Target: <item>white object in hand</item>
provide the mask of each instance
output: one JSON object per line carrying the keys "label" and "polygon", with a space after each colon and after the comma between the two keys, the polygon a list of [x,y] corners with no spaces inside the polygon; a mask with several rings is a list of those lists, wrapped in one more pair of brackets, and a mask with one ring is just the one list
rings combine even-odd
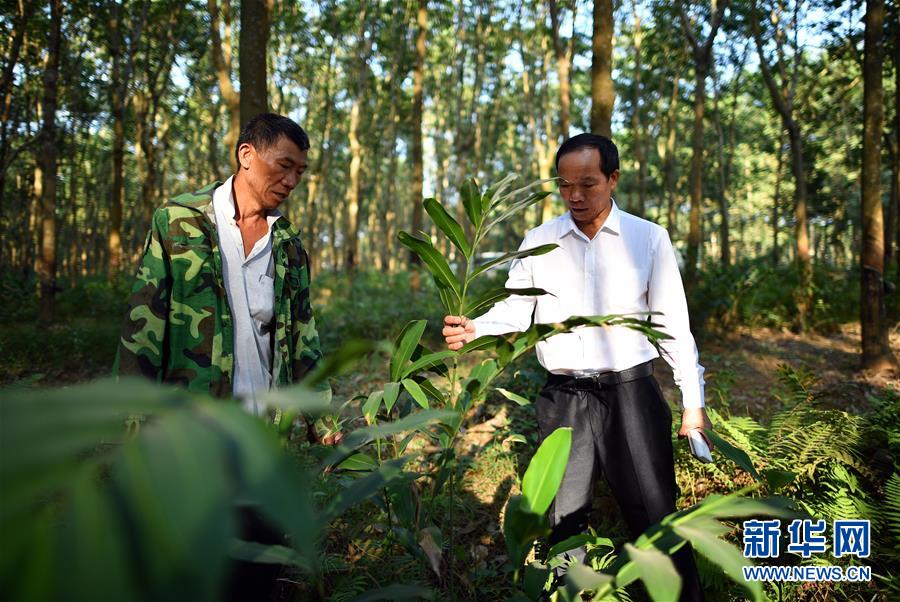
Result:
{"label": "white object in hand", "polygon": [[688,440],[692,454],[700,461],[706,463],[710,463],[713,462],[708,444],[699,429],[692,429],[688,435]]}

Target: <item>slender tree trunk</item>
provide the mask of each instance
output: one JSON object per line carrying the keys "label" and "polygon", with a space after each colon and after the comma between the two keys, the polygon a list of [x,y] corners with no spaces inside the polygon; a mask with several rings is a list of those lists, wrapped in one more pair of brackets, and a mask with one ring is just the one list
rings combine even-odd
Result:
{"label": "slender tree trunk", "polygon": [[[417,12],[417,25],[416,50],[413,77],[412,127],[413,131],[412,144],[412,189],[411,193],[412,209],[412,230],[415,235],[422,229],[423,221],[423,182],[424,178],[423,155],[423,137],[422,132],[423,126],[424,70],[426,55],[427,16],[427,0],[419,0]],[[416,253],[409,252],[409,261],[411,265],[417,265],[422,262]]]}
{"label": "slender tree trunk", "polygon": [[57,160],[56,117],[58,97],[59,62],[61,39],[62,6],[60,0],[50,0],[51,17],[49,45],[43,80],[44,87],[42,105],[41,155],[39,159],[42,167],[41,218],[42,240],[37,272],[40,283],[40,297],[39,318],[43,323],[53,320],[56,289],[57,265],[56,232]]}
{"label": "slender tree trunk", "polygon": [[667,200],[667,231],[670,238],[674,239],[677,232],[677,211],[677,192],[675,151],[677,134],[676,120],[679,96],[678,92],[680,79],[677,73],[672,80],[672,92],[666,118],[666,138],[664,148],[665,154],[663,158],[665,185]]}
{"label": "slender tree trunk", "polygon": [[[891,188],[888,218],[885,224],[885,274],[891,279],[890,272],[893,265],[894,302],[893,307],[895,312],[900,306],[898,298],[900,294],[900,241],[898,235],[900,228],[900,28],[895,25],[893,29],[894,34],[893,45],[894,95],[894,113],[892,166],[891,173]],[[900,17],[900,3],[894,1],[891,6],[890,17],[895,24]]]}
{"label": "slender tree trunk", "polygon": [[[774,105],[780,115],[791,146],[791,165],[795,183],[794,206],[796,241],[795,259],[801,280],[795,295],[795,301],[797,309],[796,327],[801,333],[807,329],[812,306],[812,270],[809,247],[807,208],[807,195],[802,137],[799,125],[793,118],[793,109],[792,94],[785,95],[777,85],[764,52],[759,24],[760,21],[755,1],[751,7],[751,31],[760,61],[760,68]],[[798,55],[794,60],[800,60]]]}
{"label": "slender tree trunk", "polygon": [[641,83],[642,61],[641,50],[643,34],[641,27],[641,23],[633,1],[632,11],[634,26],[633,37],[633,51],[635,63],[635,68],[633,80],[632,132],[634,140],[635,156],[638,163],[637,186],[637,203],[630,203],[629,206],[633,214],[643,217],[645,210],[646,187],[647,177],[647,166],[642,117],[642,96]]}
{"label": "slender tree trunk", "polygon": [[230,125],[223,140],[229,154],[232,170],[236,170],[236,160],[234,153],[241,126],[241,111],[240,94],[233,88],[231,68],[232,62],[231,31],[231,10],[229,0],[223,0],[221,15],[225,26],[224,38],[220,32],[220,10],[216,0],[208,0],[207,3],[211,26],[210,46],[211,60],[218,83],[220,95],[228,112]]}
{"label": "slender tree trunk", "polygon": [[783,127],[780,131],[776,150],[777,154],[776,175],[772,212],[773,243],[772,260],[773,266],[777,266],[780,260],[779,233],[780,206],[781,204],[781,189],[783,178],[785,131]]}
{"label": "slender tree trunk", "polygon": [[571,96],[570,89],[570,59],[566,49],[566,45],[561,36],[560,27],[560,15],[559,6],[556,0],[549,0],[549,6],[551,21],[551,26],[559,83],[560,110],[559,117],[559,128],[562,138],[565,139],[569,137]]}
{"label": "slender tree trunk", "polygon": [[242,126],[254,116],[269,111],[267,65],[267,51],[274,0],[241,0],[240,50],[239,55],[240,99],[240,121]]}
{"label": "slender tree trunk", "polygon": [[594,0],[593,11],[591,86],[591,132],[609,137],[611,133],[611,121],[615,100],[615,92],[612,79],[612,40],[614,31],[613,4],[612,0]]}
{"label": "slender tree trunk", "polygon": [[348,136],[351,157],[348,186],[346,196],[346,210],[345,259],[344,266],[350,273],[354,272],[357,266],[358,235],[359,227],[360,199],[360,171],[362,159],[362,149],[359,138],[359,132],[361,104],[361,97],[356,97],[351,108]]}
{"label": "slender tree trunk", "polygon": [[884,291],[884,243],[883,210],[881,195],[881,144],[883,125],[882,44],[884,24],[884,0],[867,0],[866,7],[863,76],[864,80],[864,118],[861,207],[862,211],[861,292],[862,364],[864,369],[885,370],[891,368],[891,355],[888,343]]}
{"label": "slender tree trunk", "polygon": [[678,4],[678,12],[683,32],[688,41],[693,53],[696,80],[694,98],[694,119],[692,133],[692,152],[690,186],[690,218],[685,279],[688,288],[695,285],[701,235],[700,228],[700,220],[702,200],[703,134],[706,89],[706,80],[712,60],[713,42],[717,33],[727,1],[720,1],[711,19],[710,31],[705,41],[701,42],[697,39],[680,0]]}
{"label": "slender tree trunk", "polygon": [[113,134],[112,157],[113,168],[112,187],[110,191],[110,219],[108,243],[108,277],[113,280],[121,269],[122,249],[121,231],[123,216],[125,124],[129,84],[133,70],[133,62],[149,7],[149,1],[143,3],[142,12],[129,37],[128,44],[125,45],[124,6],[117,1],[113,1],[108,25],[112,63],[112,75],[110,85],[110,101],[113,120]]}

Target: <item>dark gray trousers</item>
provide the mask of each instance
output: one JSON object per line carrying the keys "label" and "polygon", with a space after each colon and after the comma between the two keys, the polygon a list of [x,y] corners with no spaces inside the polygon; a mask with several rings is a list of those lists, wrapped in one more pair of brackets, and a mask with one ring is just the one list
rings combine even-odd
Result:
{"label": "dark gray trousers", "polygon": [[[541,441],[559,427],[573,427],[571,451],[563,481],[550,511],[552,530],[551,545],[586,530],[592,505],[595,478],[602,472],[623,514],[631,535],[635,538],[674,510],[677,493],[671,435],[672,414],[653,375],[617,384],[584,384],[584,380],[551,374],[536,402],[536,409]],[[682,578],[682,600],[704,600],[691,547],[686,545],[671,557]]]}

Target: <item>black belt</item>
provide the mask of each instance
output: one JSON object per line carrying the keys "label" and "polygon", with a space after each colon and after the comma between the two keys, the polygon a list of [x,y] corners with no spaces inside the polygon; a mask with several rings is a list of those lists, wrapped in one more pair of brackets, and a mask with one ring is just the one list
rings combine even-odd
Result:
{"label": "black belt", "polygon": [[653,372],[652,361],[648,361],[622,371],[610,371],[584,377],[576,377],[551,373],[548,378],[547,387],[554,387],[581,390],[596,390],[629,382],[651,376]]}

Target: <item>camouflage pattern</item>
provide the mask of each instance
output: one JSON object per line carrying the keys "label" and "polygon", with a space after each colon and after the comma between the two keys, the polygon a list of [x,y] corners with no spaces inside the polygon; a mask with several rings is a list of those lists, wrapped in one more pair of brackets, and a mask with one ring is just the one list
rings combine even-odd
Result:
{"label": "camouflage pattern", "polygon": [[[216,233],[212,191],[221,184],[216,182],[195,192],[177,196],[155,211],[129,302],[113,373],[142,375],[159,382],[176,384],[193,391],[224,397],[231,396],[234,355],[232,316],[225,289],[221,256]],[[283,217],[273,222],[272,241],[275,269],[275,317],[273,365],[273,387],[297,382],[319,363],[322,356],[311,305],[308,255],[300,243],[298,230]]]}

